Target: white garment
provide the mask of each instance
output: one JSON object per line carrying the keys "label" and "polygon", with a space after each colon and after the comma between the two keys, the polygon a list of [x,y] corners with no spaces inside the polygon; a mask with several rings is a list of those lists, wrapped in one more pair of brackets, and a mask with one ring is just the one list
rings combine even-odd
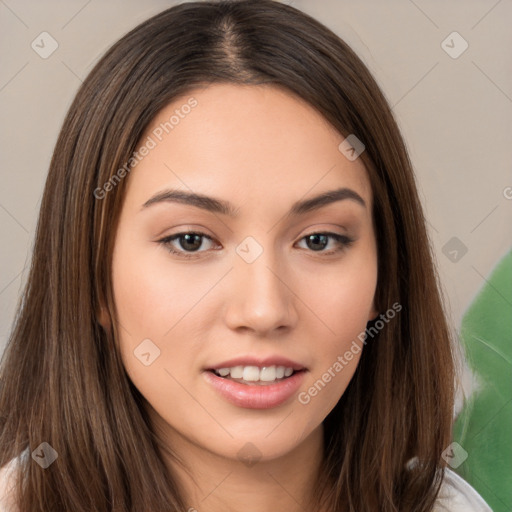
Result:
{"label": "white garment", "polygon": [[443,483],[439,492],[433,512],[492,512],[492,510],[474,488],[457,474],[446,467]]}
{"label": "white garment", "polygon": [[[447,468],[445,472],[445,477],[436,502],[433,512],[492,512],[491,508],[487,505],[483,499],[474,488],[453,471]],[[10,462],[0,469],[0,512],[18,512],[12,501],[10,494],[14,484],[13,471],[16,466],[16,458],[13,458]]]}

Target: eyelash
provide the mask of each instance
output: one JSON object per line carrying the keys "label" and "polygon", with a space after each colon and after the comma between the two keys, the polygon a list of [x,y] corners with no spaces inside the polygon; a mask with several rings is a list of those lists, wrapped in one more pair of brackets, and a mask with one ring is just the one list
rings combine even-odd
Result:
{"label": "eyelash", "polygon": [[[191,231],[182,232],[166,237],[158,241],[161,244],[167,249],[170,253],[186,259],[191,259],[201,257],[199,254],[206,251],[199,251],[189,252],[176,250],[170,245],[173,241],[182,237],[185,235],[196,235],[209,240],[213,241],[213,238],[201,232]],[[299,242],[313,235],[324,235],[335,240],[341,246],[337,249],[329,251],[310,251],[312,252],[321,254],[325,256],[328,256],[336,254],[351,246],[354,241],[355,240],[343,235],[337,233],[327,232],[313,232],[301,238]]]}

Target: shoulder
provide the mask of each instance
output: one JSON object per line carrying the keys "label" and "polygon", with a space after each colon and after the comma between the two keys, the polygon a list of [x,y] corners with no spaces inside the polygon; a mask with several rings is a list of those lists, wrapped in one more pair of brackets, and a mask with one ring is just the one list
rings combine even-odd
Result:
{"label": "shoulder", "polygon": [[[15,505],[14,498],[14,494],[15,480],[20,460],[20,457],[15,457],[0,469],[0,512],[19,512]],[[26,455],[24,452],[22,456]]]}
{"label": "shoulder", "polygon": [[491,509],[473,487],[458,475],[450,469],[446,468],[444,478],[434,507],[433,512],[492,512]]}

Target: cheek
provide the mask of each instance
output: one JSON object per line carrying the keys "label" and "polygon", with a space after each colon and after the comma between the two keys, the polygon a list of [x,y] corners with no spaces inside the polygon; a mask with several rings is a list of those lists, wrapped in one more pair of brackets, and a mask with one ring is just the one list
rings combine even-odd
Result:
{"label": "cheek", "polygon": [[312,418],[324,417],[336,404],[346,389],[356,369],[364,348],[363,337],[369,318],[373,317],[372,309],[377,279],[377,266],[376,257],[371,244],[366,251],[359,252],[352,258],[347,258],[345,265],[340,265],[328,279],[309,279],[304,284],[304,290],[309,290],[308,303],[321,321],[315,320],[319,327],[315,336],[315,364],[305,385],[304,392],[298,396],[298,401],[304,406],[316,410]]}
{"label": "cheek", "polygon": [[347,258],[341,264],[333,266],[332,272],[323,272],[322,276],[310,274],[303,282],[303,288],[307,302],[313,311],[323,322],[327,339],[331,341],[333,346],[338,346],[349,337],[356,335],[363,329],[364,330],[369,319],[374,316],[372,312],[377,280],[377,261],[371,245],[365,250],[360,250],[351,254],[347,254]]}
{"label": "cheek", "polygon": [[113,282],[114,298],[119,320],[123,326],[131,335],[134,340],[141,338],[167,339],[175,326],[207,292],[213,279],[205,279],[205,275],[198,272],[186,272],[177,267],[170,271],[172,267],[164,248],[156,245],[148,247],[141,246],[140,242],[131,244],[128,236],[125,240],[121,239],[117,242],[113,260]]}
{"label": "cheek", "polygon": [[135,240],[133,232],[125,231],[117,238],[112,265],[113,291],[119,325],[119,348],[126,371],[140,392],[148,399],[157,400],[160,392],[182,393],[179,384],[190,380],[190,368],[197,366],[197,354],[201,352],[205,326],[210,325],[215,318],[209,307],[210,292],[226,270],[205,265],[201,270],[192,270],[188,267],[171,262],[171,258],[163,247]]}
{"label": "cheek", "polygon": [[118,322],[119,347],[124,365],[130,377],[142,393],[151,387],[162,388],[164,381],[168,388],[169,378],[163,370],[168,366],[164,362],[171,357],[179,357],[182,361],[188,358],[189,345],[177,344],[171,346],[166,340],[172,339],[172,334],[180,328],[179,321],[191,307],[197,293],[195,286],[187,286],[179,272],[171,275],[166,271],[161,251],[157,248],[139,248],[127,235],[116,240],[116,249],[114,253],[112,268],[113,290]]}

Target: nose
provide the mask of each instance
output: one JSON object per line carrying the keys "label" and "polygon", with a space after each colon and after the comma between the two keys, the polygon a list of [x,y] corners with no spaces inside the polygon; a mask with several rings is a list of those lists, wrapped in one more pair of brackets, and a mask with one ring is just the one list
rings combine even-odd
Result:
{"label": "nose", "polygon": [[229,296],[226,302],[225,317],[226,323],[231,329],[241,331],[248,330],[259,336],[270,336],[274,331],[292,329],[296,325],[298,318],[296,303],[296,296],[294,292],[291,274],[286,271],[284,262],[277,262],[271,250],[266,250],[254,261],[249,263],[239,256],[235,255],[234,267],[229,276],[229,288],[227,292]]}

